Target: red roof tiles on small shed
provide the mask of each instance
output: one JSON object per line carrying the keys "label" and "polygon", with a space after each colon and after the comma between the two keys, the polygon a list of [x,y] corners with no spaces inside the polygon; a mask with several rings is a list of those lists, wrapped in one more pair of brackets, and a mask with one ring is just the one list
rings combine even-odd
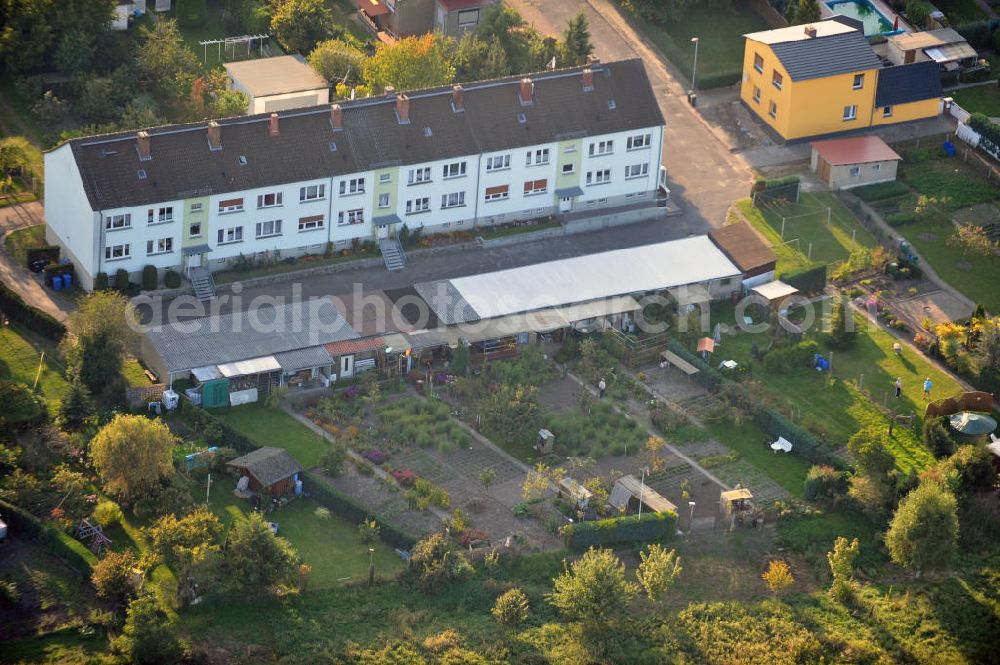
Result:
{"label": "red roof tiles on small shed", "polygon": [[345,340],[329,343],[324,346],[325,350],[333,357],[385,348],[385,340],[381,337],[368,337],[370,338],[353,339]]}
{"label": "red roof tiles on small shed", "polygon": [[862,136],[856,137],[815,142],[810,145],[825,161],[832,165],[859,164],[903,159],[878,136]]}

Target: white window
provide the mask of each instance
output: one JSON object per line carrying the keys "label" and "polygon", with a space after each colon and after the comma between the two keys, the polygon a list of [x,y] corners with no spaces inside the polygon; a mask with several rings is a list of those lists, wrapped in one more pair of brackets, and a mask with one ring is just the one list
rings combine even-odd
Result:
{"label": "white window", "polygon": [[200,203],[191,203],[189,210],[191,213],[200,213],[203,208],[203,204],[199,202]]}
{"label": "white window", "polygon": [[429,197],[422,197],[415,199],[406,201],[406,214],[415,214],[430,211],[429,202]]}
{"label": "white window", "polygon": [[219,201],[218,208],[219,214],[224,214],[244,211],[244,201],[242,197],[237,199],[223,200]]}
{"label": "white window", "polygon": [[589,156],[601,155],[605,155],[613,153],[613,140],[607,140],[589,144]]}
{"label": "white window", "polygon": [[125,259],[130,258],[131,254],[131,245],[127,243],[125,244],[113,245],[105,247],[105,259],[109,261]]}
{"label": "white window", "polygon": [[502,155],[496,155],[487,157],[486,164],[486,171],[496,171],[510,168],[510,154],[506,154]]}
{"label": "white window", "polygon": [[412,185],[421,183],[430,182],[431,178],[431,171],[430,167],[423,167],[421,168],[413,169],[409,170],[408,179],[408,184]]}
{"label": "white window", "polygon": [[526,166],[549,164],[549,151],[548,147],[543,149],[538,149],[534,151],[528,151],[526,154]]}
{"label": "white window", "polygon": [[649,163],[643,163],[641,164],[628,165],[626,168],[626,179],[646,176],[648,172]]}
{"label": "white window", "polygon": [[325,198],[325,184],[319,184],[317,185],[312,185],[300,187],[300,202],[316,200]]}
{"label": "white window", "polygon": [[778,71],[774,70],[772,76],[772,83],[777,90],[782,90],[783,80],[783,76]]}
{"label": "white window", "polygon": [[257,199],[257,208],[263,208],[281,206],[282,204],[283,194],[280,192],[276,192],[258,195]]}
{"label": "white window", "polygon": [[148,224],[154,224],[165,223],[173,221],[173,209],[171,205],[157,209],[148,208],[147,221]]}
{"label": "white window", "polygon": [[313,215],[300,218],[298,221],[298,228],[299,232],[323,229],[325,220],[323,215]]}
{"label": "white window", "polygon": [[467,163],[464,161],[460,162],[457,162],[444,165],[443,170],[443,178],[452,178],[464,176],[466,175],[466,169]]}
{"label": "white window", "polygon": [[759,73],[763,73],[763,69],[764,63],[763,57],[761,55],[754,53],[754,62],[753,66],[755,70]]}
{"label": "white window", "polygon": [[364,223],[364,209],[354,209],[352,210],[342,211],[338,213],[338,225],[351,225]]}
{"label": "white window", "polygon": [[490,202],[488,201],[504,200],[509,197],[509,185],[499,185],[501,186],[488,187],[485,191],[485,201]]}
{"label": "white window", "polygon": [[650,132],[645,134],[636,135],[628,137],[627,142],[627,150],[633,150],[647,148],[651,146],[651,136]]}
{"label": "white window", "polygon": [[463,206],[465,205],[465,191],[460,192],[456,192],[442,195],[441,202],[441,209]]}
{"label": "white window", "polygon": [[760,103],[761,99],[761,90],[758,86],[754,86],[753,100],[757,103]]}
{"label": "white window", "polygon": [[378,197],[378,208],[388,208],[390,204],[390,195],[387,193],[381,193]]}
{"label": "white window", "polygon": [[873,164],[871,168],[872,172],[876,173],[880,173],[882,165],[880,164]]}
{"label": "white window", "polygon": [[243,226],[238,226],[218,230],[217,237],[217,244],[226,244],[240,242],[243,240]]}
{"label": "white window", "polygon": [[258,239],[277,236],[280,236],[282,232],[282,220],[269,220],[271,221],[258,222],[256,225],[256,238]]}
{"label": "white window", "polygon": [[364,193],[365,189],[365,178],[357,178],[344,181],[340,181],[339,190],[340,195],[351,195]]}
{"label": "white window", "polygon": [[524,182],[524,195],[527,196],[531,195],[542,194],[547,191],[547,179],[541,179],[539,180],[530,180]]}
{"label": "white window", "polygon": [[173,252],[172,237],[168,237],[160,239],[147,241],[146,250],[147,255],[155,255]]}
{"label": "white window", "polygon": [[611,170],[609,169],[596,170],[598,171],[588,172],[586,175],[586,185],[595,185],[608,183],[611,179]]}
{"label": "white window", "polygon": [[575,169],[575,165],[571,163],[569,164],[563,164],[561,170],[563,174],[570,174],[574,173]]}
{"label": "white window", "polygon": [[190,237],[194,238],[201,237],[202,233],[201,232],[201,222],[197,222],[191,224],[189,228],[189,233]]}
{"label": "white window", "polygon": [[851,105],[849,106],[845,106],[843,112],[843,120],[848,121],[856,119],[857,115],[857,105]]}
{"label": "white window", "polygon": [[776,118],[777,112],[777,106],[775,102],[771,100],[769,107],[769,114],[772,118]]}
{"label": "white window", "polygon": [[131,216],[129,212],[124,214],[113,215],[105,217],[105,230],[114,230],[131,228]]}
{"label": "white window", "polygon": [[391,172],[386,172],[388,173],[383,173],[379,174],[379,183],[387,183],[391,182],[392,178]]}
{"label": "white window", "polygon": [[850,177],[859,177],[860,175],[860,167],[858,166],[852,166],[849,170]]}
{"label": "white window", "polygon": [[853,80],[853,89],[857,90],[863,88],[864,84],[864,74],[855,74]]}
{"label": "white window", "polygon": [[882,110],[882,113],[883,117],[891,117],[893,114],[893,108],[890,104],[890,106],[884,106]]}

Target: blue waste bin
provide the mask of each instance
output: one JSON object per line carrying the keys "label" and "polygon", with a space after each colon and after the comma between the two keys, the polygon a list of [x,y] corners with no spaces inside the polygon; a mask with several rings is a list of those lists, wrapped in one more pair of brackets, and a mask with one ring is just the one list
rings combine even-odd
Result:
{"label": "blue waste bin", "polygon": [[956,153],[956,148],[955,144],[950,141],[945,141],[943,144],[943,149],[948,157],[954,157]]}
{"label": "blue waste bin", "polygon": [[61,290],[63,281],[61,276],[57,275],[52,277],[52,288],[57,291]]}
{"label": "blue waste bin", "polygon": [[64,289],[68,289],[71,288],[73,279],[71,274],[67,273],[62,276],[63,286]]}

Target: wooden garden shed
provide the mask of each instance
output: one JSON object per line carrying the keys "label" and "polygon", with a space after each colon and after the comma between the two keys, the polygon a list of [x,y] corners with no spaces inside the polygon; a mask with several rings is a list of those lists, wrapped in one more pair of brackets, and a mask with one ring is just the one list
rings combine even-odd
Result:
{"label": "wooden garden shed", "polygon": [[284,449],[271,447],[262,447],[246,455],[231,460],[227,466],[237,470],[240,474],[249,478],[248,490],[256,493],[266,489],[272,497],[286,496],[294,494],[297,477],[303,470],[301,464]]}

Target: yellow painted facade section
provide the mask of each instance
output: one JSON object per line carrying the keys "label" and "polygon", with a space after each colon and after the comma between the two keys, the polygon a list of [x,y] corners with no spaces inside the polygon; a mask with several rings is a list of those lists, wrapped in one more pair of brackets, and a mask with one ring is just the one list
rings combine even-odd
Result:
{"label": "yellow painted facade section", "polygon": [[[741,100],[786,141],[862,129],[877,125],[890,124],[937,116],[939,101],[935,99],[895,106],[890,117],[883,117],[883,109],[874,107],[878,70],[873,69],[793,82],[768,44],[746,39],[740,94]],[[861,87],[855,90],[855,75],[864,75]],[[774,82],[775,71],[782,77],[780,89]],[[757,55],[762,61],[759,72],[755,64]],[[847,107],[854,107],[853,119],[845,119],[851,115]]]}

